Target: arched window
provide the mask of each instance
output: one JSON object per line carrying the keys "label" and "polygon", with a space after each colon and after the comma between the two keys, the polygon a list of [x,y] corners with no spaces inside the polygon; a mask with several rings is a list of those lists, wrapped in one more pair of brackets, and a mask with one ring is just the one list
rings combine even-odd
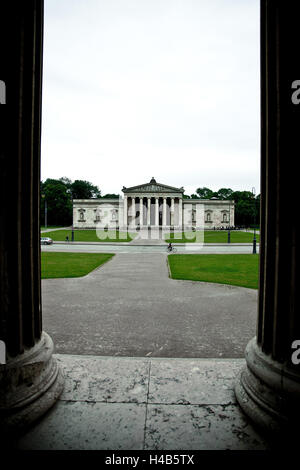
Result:
{"label": "arched window", "polygon": [[101,220],[101,215],[100,217],[101,208],[100,210],[98,209],[94,209],[95,217],[94,223],[95,222],[100,222]]}
{"label": "arched window", "polygon": [[79,214],[79,220],[77,221],[82,222],[84,222],[85,221],[84,216],[85,209],[84,211],[84,209],[80,209],[78,210]]}
{"label": "arched window", "polygon": [[210,223],[212,222],[212,211],[210,210],[206,212],[206,215],[205,222]]}

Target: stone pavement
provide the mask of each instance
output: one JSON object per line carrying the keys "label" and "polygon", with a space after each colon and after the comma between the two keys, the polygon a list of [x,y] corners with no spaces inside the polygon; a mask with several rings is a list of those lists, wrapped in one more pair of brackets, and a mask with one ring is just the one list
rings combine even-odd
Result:
{"label": "stone pavement", "polygon": [[252,426],[237,405],[233,389],[237,373],[244,364],[244,359],[186,359],[106,357],[63,355],[55,355],[65,373],[65,388],[59,400],[43,419],[38,423],[18,441],[17,448],[21,450],[194,450],[265,450],[269,448],[267,442]]}
{"label": "stone pavement", "polygon": [[69,226],[67,227],[61,227],[53,228],[49,228],[42,230],[41,229],[41,233],[45,233],[57,231],[62,230],[69,230],[73,228]]}
{"label": "stone pavement", "polygon": [[[83,242],[55,242],[51,245],[42,245],[40,250],[50,252],[75,252],[98,253],[104,252],[113,253],[126,253],[130,254],[137,253],[167,253],[167,245],[161,243],[158,241],[155,245],[151,240],[146,244],[141,242],[135,244],[124,242],[125,243]],[[224,244],[205,244],[200,247],[195,248],[195,244],[174,244],[178,254],[252,254],[252,244]],[[259,253],[259,245],[257,245],[257,253]]]}
{"label": "stone pavement", "polygon": [[58,354],[81,354],[105,356],[166,357],[239,358],[244,357],[244,350],[248,342],[255,334],[257,310],[257,291],[233,286],[169,279],[166,253],[141,253],[129,254],[121,253],[115,255],[110,261],[83,278],[42,280],[43,329],[52,337]]}

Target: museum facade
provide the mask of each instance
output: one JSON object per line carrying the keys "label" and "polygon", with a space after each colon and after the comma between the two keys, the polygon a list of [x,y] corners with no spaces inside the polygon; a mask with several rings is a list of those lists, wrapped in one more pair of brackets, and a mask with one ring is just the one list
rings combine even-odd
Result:
{"label": "museum facade", "polygon": [[219,229],[234,225],[234,200],[204,199],[184,199],[184,187],[178,188],[159,183],[153,178],[147,183],[122,189],[123,196],[118,199],[108,199],[104,198],[92,199],[73,199],[73,227],[77,229],[94,229],[100,226],[111,228],[161,227],[170,228],[190,228]]}

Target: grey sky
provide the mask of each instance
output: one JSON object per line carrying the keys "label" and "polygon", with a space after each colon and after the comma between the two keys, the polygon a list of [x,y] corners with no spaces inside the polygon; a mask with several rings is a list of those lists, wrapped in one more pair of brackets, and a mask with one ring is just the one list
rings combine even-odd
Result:
{"label": "grey sky", "polygon": [[259,122],[259,0],[45,0],[44,81],[43,88],[42,179],[66,176],[72,179],[85,179],[99,186],[103,194],[110,192],[120,193],[122,186],[130,186],[150,181],[152,175],[160,182],[175,186],[184,186],[187,194],[194,192],[196,188],[206,186],[216,190],[222,187],[230,187],[235,190],[251,190],[254,185],[259,194],[259,159],[260,147]]}

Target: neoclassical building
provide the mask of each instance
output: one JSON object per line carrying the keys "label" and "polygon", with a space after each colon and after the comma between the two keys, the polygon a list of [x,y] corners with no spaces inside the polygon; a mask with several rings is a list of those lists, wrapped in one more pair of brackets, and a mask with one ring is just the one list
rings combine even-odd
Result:
{"label": "neoclassical building", "polygon": [[73,228],[93,229],[100,226],[112,228],[121,227],[150,227],[199,228],[220,228],[234,225],[234,201],[230,200],[206,199],[184,199],[184,187],[178,188],[159,183],[152,177],[151,182],[131,187],[122,187],[123,198],[115,199],[100,198],[96,199],[82,199],[73,200]]}

